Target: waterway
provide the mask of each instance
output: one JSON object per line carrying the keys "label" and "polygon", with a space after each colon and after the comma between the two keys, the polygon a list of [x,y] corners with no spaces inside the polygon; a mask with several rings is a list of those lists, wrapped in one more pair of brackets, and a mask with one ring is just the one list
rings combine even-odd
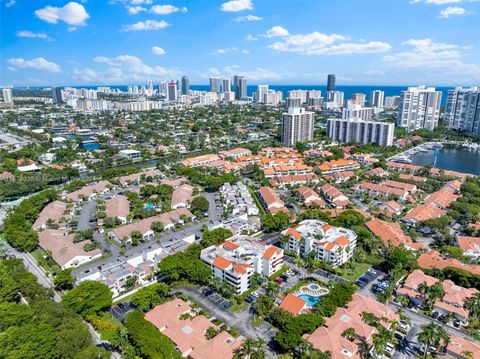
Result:
{"label": "waterway", "polygon": [[456,145],[444,145],[441,149],[431,150],[427,152],[422,152],[409,156],[415,166],[416,165],[427,166],[432,165],[436,168],[474,174],[476,175],[480,175],[480,151],[469,150]]}

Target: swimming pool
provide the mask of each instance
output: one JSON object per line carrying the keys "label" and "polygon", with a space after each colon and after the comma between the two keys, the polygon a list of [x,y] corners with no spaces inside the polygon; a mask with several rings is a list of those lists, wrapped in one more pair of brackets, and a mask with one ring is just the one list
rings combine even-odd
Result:
{"label": "swimming pool", "polygon": [[155,209],[155,205],[148,203],[146,205],[145,203],[144,209],[148,210],[152,210]]}
{"label": "swimming pool", "polygon": [[312,308],[316,306],[320,300],[322,298],[319,296],[314,296],[306,294],[303,294],[298,296],[300,299],[304,300],[309,308]]}

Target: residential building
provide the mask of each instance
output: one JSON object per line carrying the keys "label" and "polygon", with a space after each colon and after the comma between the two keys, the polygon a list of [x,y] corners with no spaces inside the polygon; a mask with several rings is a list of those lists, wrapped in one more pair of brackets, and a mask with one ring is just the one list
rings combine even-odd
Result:
{"label": "residential building", "polygon": [[324,104],[324,108],[328,110],[329,109],[338,109],[343,107],[344,99],[344,92],[338,91],[327,91],[327,98],[325,103]]}
{"label": "residential building", "polygon": [[480,237],[460,236],[457,235],[456,240],[456,242],[458,246],[463,252],[464,256],[476,259],[480,258]]}
{"label": "residential building", "polygon": [[[315,348],[323,352],[329,352],[333,359],[338,359],[361,358],[361,348],[363,341],[371,346],[373,343],[373,336],[379,331],[372,325],[368,325],[363,319],[363,313],[368,313],[372,314],[378,324],[382,325],[384,328],[389,329],[392,321],[398,321],[399,317],[392,308],[369,297],[354,293],[351,301],[346,308],[338,307],[334,315],[326,319],[324,326],[317,328],[313,333],[304,335],[303,338]],[[353,340],[345,339],[344,332],[348,329],[353,329],[355,334]]]}
{"label": "residential building", "polygon": [[282,113],[282,142],[284,146],[294,146],[298,142],[310,142],[313,140],[314,122],[314,113],[301,108],[288,108],[288,112]]}
{"label": "residential building", "polygon": [[210,77],[209,82],[210,83],[209,90],[210,92],[221,93],[221,87],[222,79],[219,77]]}
{"label": "residential building", "polygon": [[73,268],[101,257],[102,251],[97,248],[87,251],[83,248],[88,245],[93,243],[89,240],[78,242],[74,242],[74,235],[62,230],[45,229],[39,233],[38,240],[38,244],[44,251],[48,251],[55,262],[63,269]]}
{"label": "residential building", "polygon": [[326,263],[334,267],[340,266],[348,261],[353,255],[356,245],[356,235],[353,231],[343,228],[339,228],[332,226],[328,223],[317,220],[304,220],[293,228],[290,228],[282,233],[290,238],[286,247],[290,251],[298,253],[299,255],[306,256],[313,252],[315,253],[316,259],[322,263]]}
{"label": "residential building", "polygon": [[406,235],[405,234],[399,224],[395,222],[388,222],[378,219],[372,219],[366,223],[367,228],[376,236],[381,239],[383,243],[387,246],[399,246],[403,245],[409,249],[415,250],[423,248],[423,245],[419,243],[414,243],[411,237]]}
{"label": "residential building", "polygon": [[326,203],[320,195],[310,188],[305,186],[300,186],[297,190],[298,194],[300,195],[302,199],[304,204],[308,207],[313,206],[317,206],[323,209],[326,205]]}
{"label": "residential building", "polygon": [[453,90],[449,90],[448,93],[444,117],[447,124],[450,129],[463,130],[479,134],[480,132],[480,91],[478,87],[464,88],[458,87]]}
{"label": "residential building", "polygon": [[184,75],[181,79],[181,89],[182,95],[189,95],[190,93],[190,81],[189,77],[188,77]]}
{"label": "residential building", "polygon": [[445,210],[439,208],[431,204],[420,204],[408,212],[402,219],[405,222],[409,224],[414,225],[425,220],[439,218],[447,214]]}
{"label": "residential building", "polygon": [[243,100],[247,98],[247,79],[243,76],[235,75],[234,78],[234,85],[235,99],[238,100]]}
{"label": "residential building", "polygon": [[73,211],[68,203],[56,200],[58,201],[49,202],[42,210],[32,226],[33,230],[38,230],[47,228],[49,226],[60,228],[65,228],[69,219],[72,219]]}
{"label": "residential building", "polygon": [[268,85],[257,85],[257,88],[255,96],[255,101],[258,103],[263,103],[264,101],[264,96],[267,94],[268,90]]}
{"label": "residential building", "polygon": [[327,77],[327,91],[335,91],[335,75],[333,74],[329,74]]}
{"label": "residential building", "polygon": [[261,187],[258,191],[259,198],[262,204],[266,210],[274,214],[281,211],[288,212],[283,201],[279,196],[275,190],[269,187]]}
{"label": "residential building", "polygon": [[106,209],[105,211],[107,218],[115,218],[119,220],[124,225],[127,221],[129,213],[129,205],[130,207],[129,201],[127,196],[121,195],[116,195],[106,201]]}
{"label": "residential building", "polygon": [[448,267],[451,267],[463,270],[476,275],[480,275],[480,265],[476,265],[466,264],[454,258],[444,257],[440,252],[436,251],[430,251],[421,254],[417,260],[419,267],[427,270],[434,268],[441,270]]}
{"label": "residential building", "polygon": [[60,87],[53,87],[51,88],[52,92],[52,103],[54,104],[58,104],[63,103],[62,92],[62,91]]}
{"label": "residential building", "polygon": [[434,192],[425,198],[423,202],[426,203],[431,204],[441,209],[446,209],[455,201],[456,201],[459,196],[446,189],[441,189],[435,192]]}
{"label": "residential building", "polygon": [[366,102],[366,94],[362,93],[356,93],[352,94],[351,100],[355,103],[360,104],[358,105],[364,106]]}
{"label": "residential building", "polygon": [[133,160],[141,158],[141,152],[137,150],[129,149],[125,149],[127,150],[120,150],[118,154],[121,157]]}
{"label": "residential building", "polygon": [[83,201],[83,199],[90,200],[95,199],[98,194],[107,194],[111,191],[109,190],[114,187],[110,182],[104,180],[99,182],[84,186],[78,190],[65,195],[64,194],[64,198],[76,202]]}
{"label": "residential building", "polygon": [[378,90],[373,90],[372,92],[371,90],[370,101],[370,106],[377,109],[383,109],[384,105],[384,91]]}
{"label": "residential building", "polygon": [[342,119],[345,120],[355,119],[359,119],[363,121],[369,121],[372,119],[373,109],[372,107],[365,107],[360,103],[353,100],[348,102],[347,106],[342,109]]}
{"label": "residential building", "polygon": [[220,279],[234,288],[237,294],[241,294],[250,288],[250,278],[255,273],[259,273],[266,277],[270,277],[274,273],[282,268],[284,259],[283,250],[277,247],[263,243],[252,237],[244,235],[235,235],[222,244],[209,246],[201,251],[200,258],[212,268],[212,275]]}
{"label": "residential building", "polygon": [[385,109],[391,110],[395,110],[397,109],[400,102],[400,96],[386,96],[385,99]]}
{"label": "residential building", "polygon": [[409,87],[408,90],[401,92],[400,101],[398,111],[397,126],[405,129],[410,132],[415,130],[424,129],[432,130],[438,126],[442,93],[441,91],[436,91],[434,87],[418,86],[420,87]]}
{"label": "residential building", "polygon": [[461,337],[454,335],[450,335],[445,349],[446,355],[456,359],[480,359],[480,344],[471,340]]}
{"label": "residential building", "polygon": [[[160,332],[171,340],[183,357],[195,359],[231,359],[236,351],[241,345],[242,337],[236,338],[231,335],[226,331],[222,330],[203,315],[197,315],[189,304],[181,299],[174,299],[174,300],[158,305],[154,308],[145,314],[145,319],[155,326]],[[211,339],[206,338],[206,332],[210,327],[220,332]],[[189,314],[188,319],[181,316]]]}
{"label": "residential building", "polygon": [[251,150],[244,148],[238,147],[231,150],[219,151],[219,156],[223,159],[232,159],[237,160],[240,158],[239,157],[252,155],[252,154]]}
{"label": "residential building", "polygon": [[406,199],[408,195],[408,191],[404,189],[397,188],[388,186],[384,184],[379,184],[367,182],[363,182],[354,186],[353,185],[353,190],[361,192],[368,192],[373,196],[377,198],[381,198],[385,197],[394,196],[403,200],[407,200]]}
{"label": "residential building", "polygon": [[197,167],[206,166],[210,164],[221,160],[221,159],[218,155],[214,154],[208,154],[206,155],[205,155],[189,158],[183,161],[182,160],[182,165],[186,166],[187,167]]}
{"label": "residential building", "polygon": [[325,175],[327,174],[331,174],[335,172],[360,169],[360,165],[357,161],[351,160],[340,159],[338,160],[333,160],[324,162],[319,166],[317,167],[323,172],[321,173]]}
{"label": "residential building", "polygon": [[13,104],[13,100],[12,89],[10,88],[4,88],[2,89],[3,101],[4,103]]}
{"label": "residential building", "polygon": [[231,184],[227,182],[221,187],[219,191],[222,197],[224,207],[232,209],[232,216],[241,213],[245,213],[249,216],[254,216],[259,214],[259,210],[256,205],[254,200],[252,197],[248,188],[244,183],[238,182],[235,184]]}
{"label": "residential building", "polygon": [[395,123],[372,121],[366,121],[358,119],[337,119],[331,118],[327,120],[327,136],[334,141],[347,142],[357,142],[365,144],[370,143],[376,143],[381,146],[389,146],[393,145]]}
{"label": "residential building", "polygon": [[329,184],[326,184],[321,187],[321,192],[324,197],[327,201],[329,203],[336,208],[344,208],[351,204],[348,197],[342,193],[337,189]]}
{"label": "residential building", "polygon": [[173,209],[182,208],[189,208],[191,202],[193,198],[193,187],[185,184],[184,184],[175,188],[172,194],[171,204],[171,208]]}
{"label": "residential building", "polygon": [[168,101],[177,101],[178,99],[178,88],[177,81],[174,80],[169,83],[168,84],[168,88],[167,97]]}
{"label": "residential building", "polygon": [[283,299],[279,306],[279,308],[280,308],[290,313],[295,316],[301,314],[303,314],[307,312],[308,307],[305,300],[302,299],[292,293],[288,293]]}

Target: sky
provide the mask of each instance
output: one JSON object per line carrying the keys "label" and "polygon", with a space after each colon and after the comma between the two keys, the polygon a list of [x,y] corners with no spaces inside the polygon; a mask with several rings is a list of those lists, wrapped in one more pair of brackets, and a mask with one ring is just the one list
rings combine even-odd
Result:
{"label": "sky", "polygon": [[480,0],[182,0],[80,0],[76,1],[48,0],[0,0],[1,33],[0,86],[101,85],[143,84],[150,79],[156,83],[163,80],[179,79],[184,74],[190,77],[191,84],[207,84],[210,76],[231,77],[235,74],[247,76],[249,84],[325,84],[327,74],[335,73],[338,85],[412,85],[461,86],[480,85]]}

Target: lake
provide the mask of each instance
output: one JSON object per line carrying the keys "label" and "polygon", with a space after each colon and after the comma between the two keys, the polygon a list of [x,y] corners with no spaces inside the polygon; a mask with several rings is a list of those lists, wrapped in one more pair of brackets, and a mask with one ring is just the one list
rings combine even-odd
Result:
{"label": "lake", "polygon": [[435,163],[434,167],[445,170],[450,170],[478,175],[480,175],[480,151],[475,151],[456,146],[447,145],[440,149],[417,153],[409,157],[415,165],[427,166]]}

